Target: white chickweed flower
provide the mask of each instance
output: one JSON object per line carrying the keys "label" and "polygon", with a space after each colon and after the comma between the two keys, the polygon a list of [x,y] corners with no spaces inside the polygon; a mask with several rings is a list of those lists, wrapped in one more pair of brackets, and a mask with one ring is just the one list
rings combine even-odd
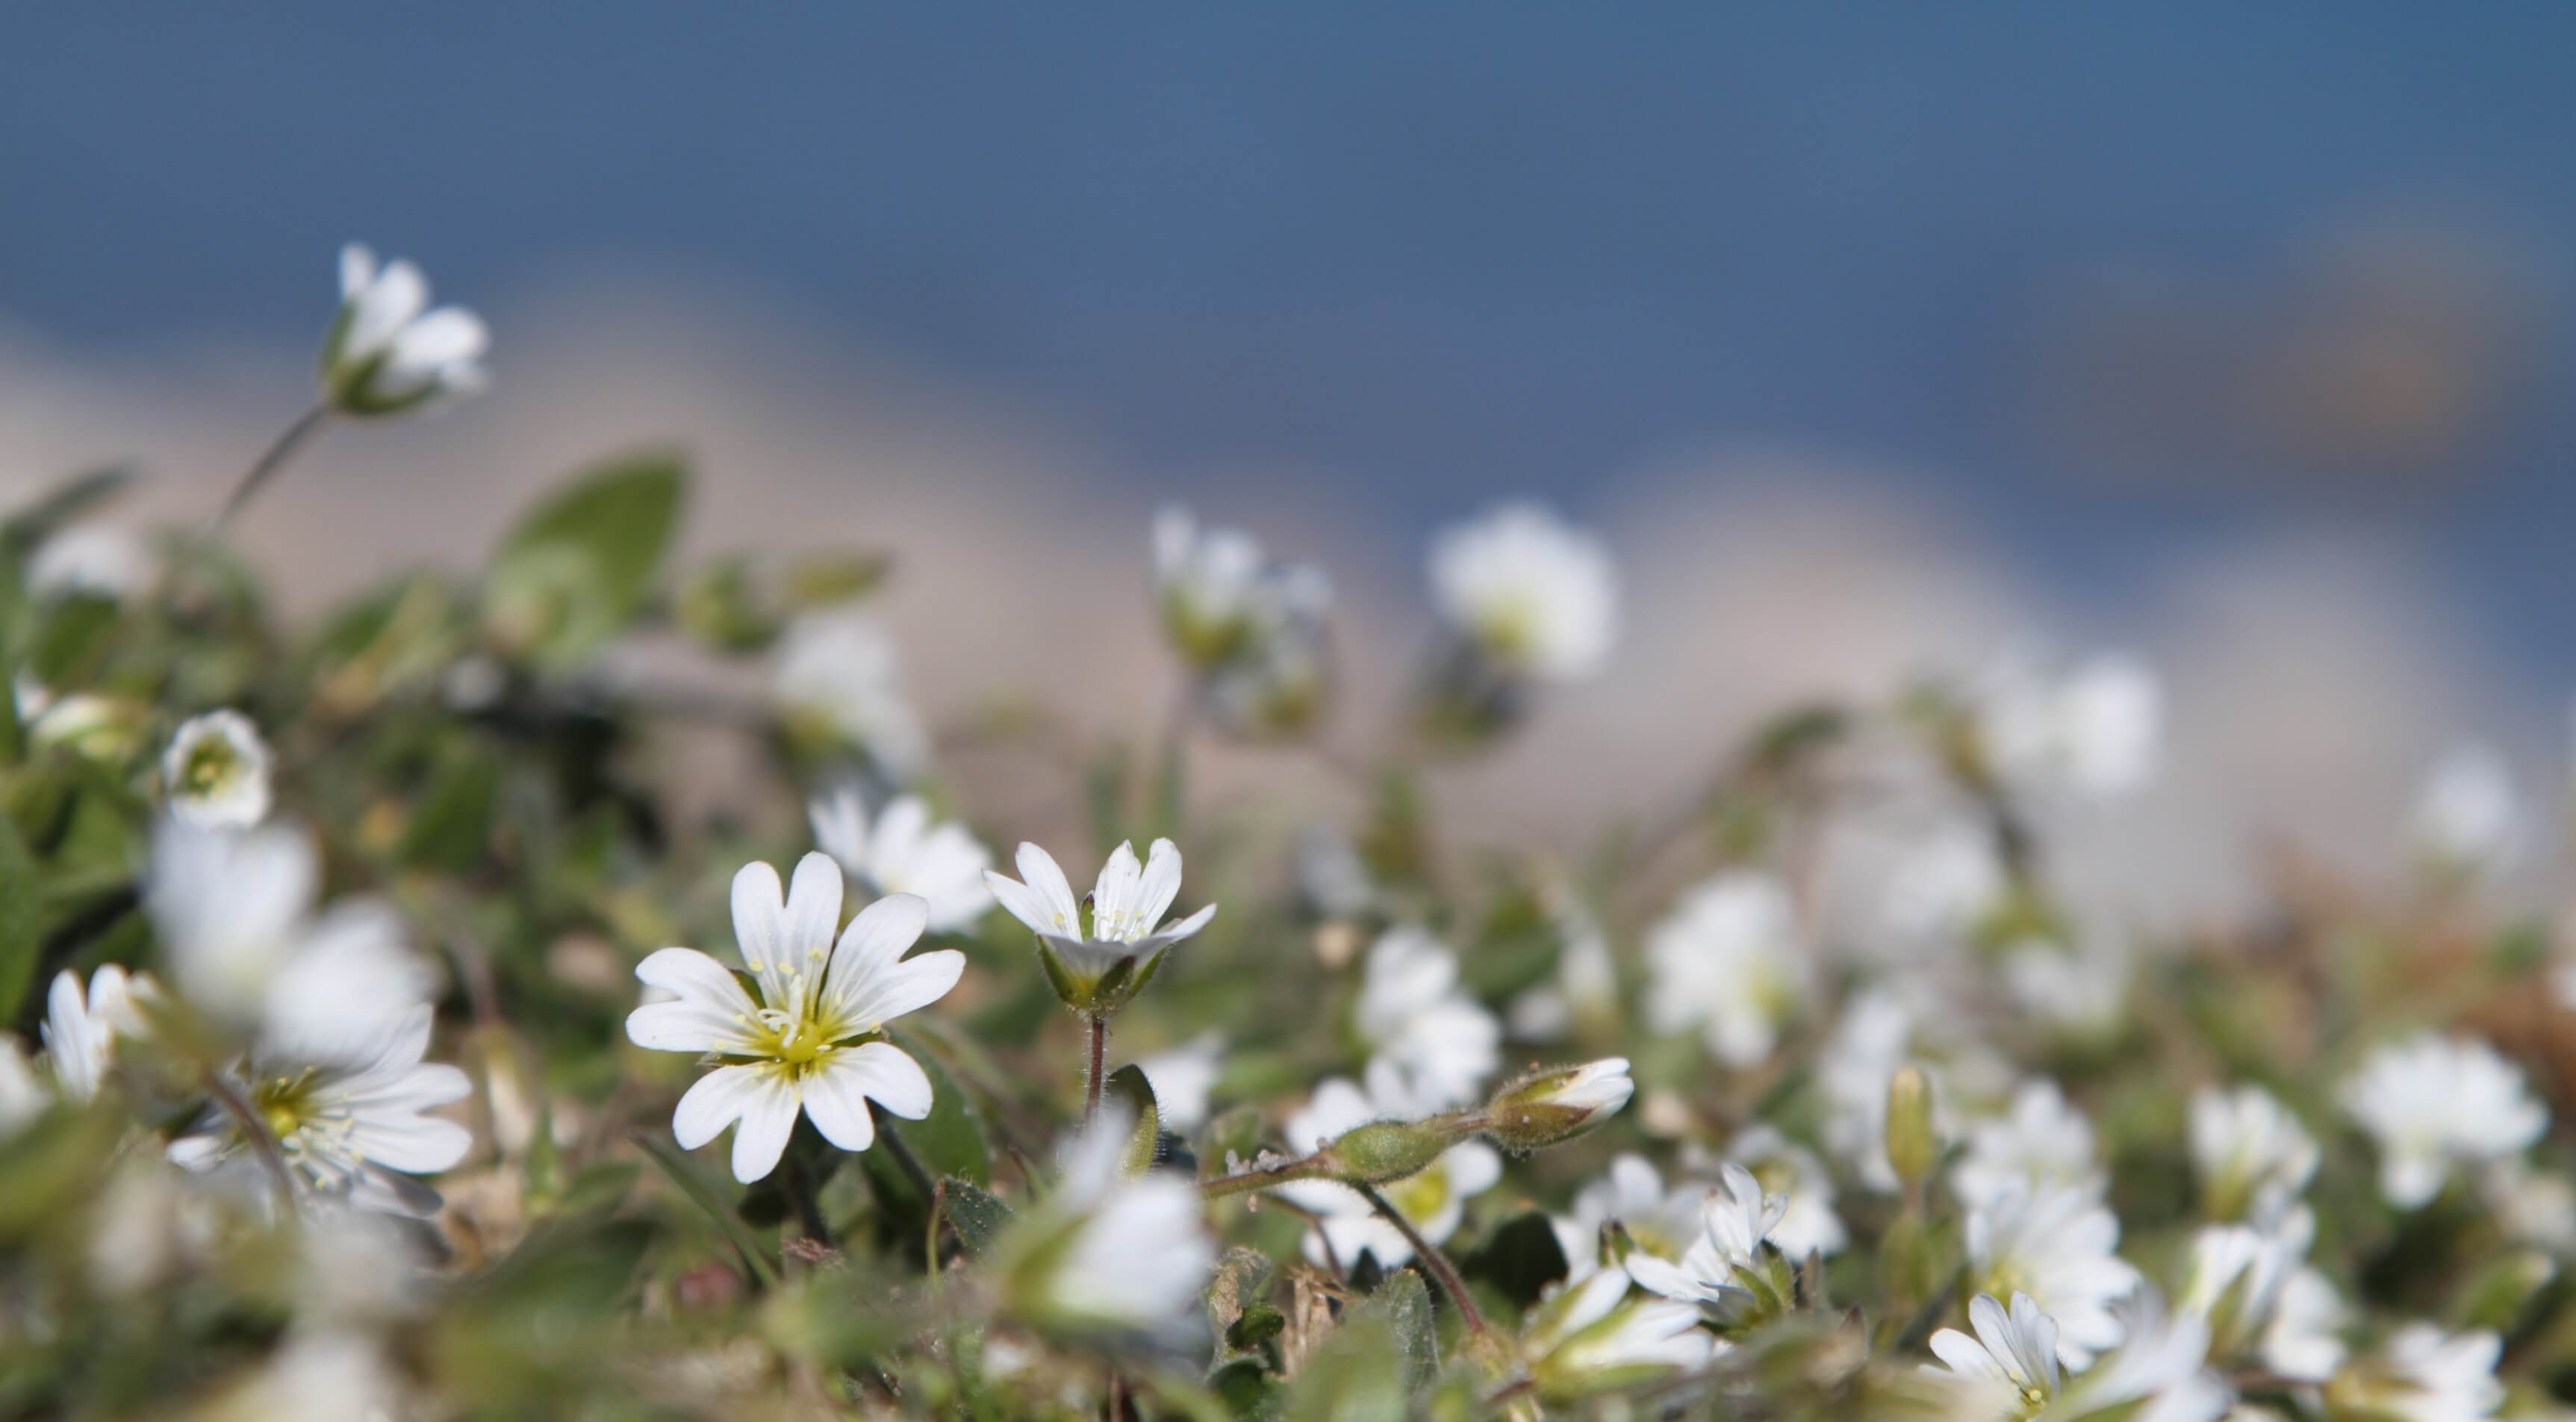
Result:
{"label": "white chickweed flower", "polygon": [[2269,1229],[2239,1224],[2206,1226],[2194,1235],[2177,1312],[2206,1322],[2212,1350],[2221,1360],[2251,1358],[2282,1377],[2321,1383],[2340,1363],[2344,1352],[2335,1330],[2342,1310],[2329,1282],[2302,1261],[2314,1236],[2314,1219],[2304,1207],[2296,1207]]}
{"label": "white chickweed flower", "polygon": [[2168,1314],[2154,1290],[2142,1288],[2114,1309],[2123,1341],[2115,1351],[2067,1383],[2044,1417],[2072,1422],[2217,1422],[2233,1404],[2233,1389],[2207,1368],[2209,1332],[2201,1318]]}
{"label": "white chickweed flower", "polygon": [[1092,1125],[1066,1146],[1060,1182],[1038,1206],[1014,1222],[997,1248],[997,1273],[1007,1281],[1015,1310],[1035,1323],[1079,1335],[1130,1334],[1174,1342],[1200,1327],[1200,1302],[1217,1255],[1199,1192],[1186,1177],[1162,1171],[1127,1177],[1122,1164],[1136,1123],[1122,1102],[1108,1102]]}
{"label": "white chickweed flower", "polygon": [[2046,939],[2031,939],[2007,951],[2002,963],[2004,986],[2016,1004],[2064,1040],[2101,1043],[2115,1038],[2125,1024],[2133,973],[2125,954],[2099,947],[2071,948]]}
{"label": "white chickweed flower", "polygon": [[2250,1085],[2228,1090],[2206,1086],[2196,1093],[2190,1105],[2189,1142],[2208,1214],[2221,1221],[2274,1218],[2305,1188],[2320,1162],[2317,1146],[2296,1115],[2263,1088]]}
{"label": "white chickweed flower", "polygon": [[1206,1121],[1210,1096],[1223,1068],[1224,1039],[1220,1033],[1212,1029],[1185,1042],[1137,1061],[1153,1092],[1161,1129],[1187,1133]]}
{"label": "white chickweed flower", "polygon": [[1573,682],[1591,677],[1605,664],[1618,632],[1619,600],[1614,564],[1598,538],[1570,527],[1542,505],[1506,503],[1434,537],[1428,564],[1435,602],[1444,619],[1495,666],[1510,675],[1548,682]]}
{"label": "white chickweed flower", "polygon": [[1365,961],[1353,1020],[1359,1036],[1376,1054],[1399,1065],[1436,1107],[1455,1105],[1473,1098],[1500,1063],[1501,1023],[1458,985],[1459,963],[1455,953],[1424,929],[1403,925],[1379,935]]}
{"label": "white chickweed flower", "polygon": [[[1320,1082],[1307,1106],[1287,1119],[1283,1135],[1291,1152],[1306,1155],[1357,1127],[1378,1121],[1414,1120],[1437,1108],[1389,1060],[1372,1060],[1364,1073],[1365,1088],[1341,1077]],[[1463,1220],[1464,1202],[1500,1182],[1503,1166],[1500,1153],[1480,1140],[1466,1139],[1450,1147],[1419,1173],[1378,1187],[1383,1195],[1434,1246],[1446,1242]],[[1320,1217],[1303,1244],[1308,1260],[1320,1267],[1336,1259],[1347,1269],[1367,1250],[1383,1268],[1393,1268],[1412,1258],[1412,1246],[1395,1226],[1379,1217],[1358,1193],[1332,1180],[1307,1180],[1281,1185],[1276,1191]]]}
{"label": "white chickweed flower", "polygon": [[1698,1233],[1677,1262],[1669,1262],[1642,1251],[1631,1252],[1624,1265],[1637,1283],[1648,1291],[1681,1301],[1733,1307],[1752,1296],[1752,1286],[1764,1261],[1763,1248],[1786,1210],[1786,1201],[1766,1194],[1750,1172],[1732,1163],[1721,1166],[1719,1182],[1707,1192],[1701,1203]]}
{"label": "white chickweed flower", "polygon": [[2438,760],[2424,784],[2411,821],[2410,837],[2418,852],[2438,867],[2460,872],[2508,869],[2523,851],[2529,830],[2510,766],[2493,746],[2470,744],[2452,748]]}
{"label": "white chickweed flower", "polygon": [[1834,1255],[1847,1244],[1847,1231],[1834,1209],[1835,1191],[1832,1176],[1817,1155],[1766,1123],[1758,1123],[1739,1132],[1729,1144],[1725,1159],[1748,1168],[1768,1196],[1785,1201],[1785,1208],[1768,1237],[1790,1260],[1803,1261],[1812,1254]]}
{"label": "white chickweed flower", "polygon": [[1635,1091],[1626,1058],[1607,1058],[1568,1068],[1532,1072],[1501,1087],[1486,1106],[1487,1132],[1506,1148],[1523,1153],[1558,1144],[1597,1128],[1626,1104]]}
{"label": "white chickweed flower", "polygon": [[259,824],[267,815],[272,801],[272,754],[250,719],[228,708],[204,714],[184,722],[174,734],[162,758],[163,783],[172,815],[201,829],[243,829]]}
{"label": "white chickweed flower", "polygon": [[2324,1392],[2328,1415],[2393,1419],[2397,1422],[2470,1422],[2492,1416],[2506,1398],[2506,1388],[2494,1375],[2503,1345],[2499,1335],[2482,1329],[2449,1335],[2436,1325],[2418,1322],[2400,1327],[2375,1354],[2356,1361],[2330,1379]]}
{"label": "white chickweed flower", "polygon": [[1669,915],[1649,932],[1644,945],[1653,983],[1645,1004],[1648,1024],[1659,1032],[1699,1031],[1709,1053],[1726,1066],[1749,1069],[1769,1057],[1785,1024],[1801,1007],[1809,992],[1809,957],[1802,947],[1788,890],[1773,876],[1755,871],[1735,870],[1716,875],[1686,892]]}
{"label": "white chickweed flower", "polygon": [[928,911],[922,898],[907,894],[890,895],[864,907],[834,939],[843,895],[842,873],[828,856],[810,852],[799,861],[785,893],[776,870],[763,862],[746,865],[732,881],[732,915],[741,958],[760,995],[757,1003],[727,966],[697,949],[660,949],[637,966],[636,977],[676,999],[642,1005],[627,1018],[629,1039],[648,1049],[717,1055],[724,1061],[683,1095],[673,1115],[673,1136],[684,1149],[696,1149],[738,1122],[732,1153],[732,1172],[745,1184],[765,1177],[777,1166],[801,1111],[834,1146],[864,1152],[875,1140],[870,1099],[902,1119],[924,1119],[934,1104],[930,1081],[915,1060],[880,1035],[886,1023],[938,1000],[953,988],[965,966],[964,954],[946,949],[903,958],[923,932]]}
{"label": "white chickweed flower", "polygon": [[1628,1273],[1613,1265],[1569,1283],[1540,1303],[1522,1337],[1522,1354],[1528,1360],[1529,1374],[1543,1398],[1564,1403],[1601,1391],[1636,1385],[1675,1371],[1692,1371],[1706,1364],[1719,1345],[1701,1326],[1700,1310],[1682,1302],[1632,1297]]}
{"label": "white chickweed flower", "polygon": [[2005,1115],[1976,1122],[1967,1129],[1967,1151],[1952,1172],[1952,1186],[1962,1202],[1971,1206],[1994,1198],[2015,1185],[2080,1187],[2098,1194],[2103,1185],[2091,1124],[2053,1081],[2035,1077],[2018,1086]]}
{"label": "white chickweed flower", "polygon": [[48,993],[47,1015],[40,1031],[54,1075],[66,1093],[83,1102],[95,1098],[111,1068],[119,1038],[139,1034],[144,1024],[137,1005],[158,990],[147,974],[128,975],[123,968],[110,964],[96,969],[85,992],[77,974],[67,969],[57,974]]}
{"label": "white chickweed flower", "polygon": [[123,602],[142,591],[152,578],[153,555],[146,543],[131,530],[111,524],[83,523],[60,529],[39,545],[27,564],[27,589],[41,599],[83,595]]}
{"label": "white chickweed flower", "polygon": [[343,303],[322,355],[322,389],[328,405],[346,415],[379,416],[412,410],[440,397],[476,391],[484,381],[480,362],[488,344],[488,330],[476,315],[459,307],[429,308],[429,286],[416,265],[399,259],[379,269],[371,249],[352,242],[339,257]]}
{"label": "white chickweed flower", "polygon": [[1129,842],[1122,842],[1106,861],[1089,896],[1078,903],[1061,868],[1042,847],[1023,841],[1015,860],[1022,881],[988,869],[983,876],[1001,906],[1038,936],[1040,959],[1061,1000],[1078,1011],[1104,1015],[1124,1005],[1158,973],[1167,950],[1197,933],[1213,918],[1217,906],[1209,903],[1184,919],[1163,920],[1181,888],[1184,860],[1172,840],[1156,839],[1141,867]]}
{"label": "white chickweed flower", "polygon": [[902,795],[885,804],[871,823],[858,787],[844,784],[816,798],[809,804],[809,817],[818,847],[875,895],[913,894],[927,902],[929,932],[959,932],[971,927],[995,902],[983,875],[992,863],[990,854],[962,823],[934,823],[928,803],[916,795]]}
{"label": "white chickweed flower", "polygon": [[1997,1383],[2008,1389],[2020,1415],[2027,1416],[2046,1406],[2058,1393],[2064,1381],[2059,1355],[2058,1326],[2027,1293],[2013,1292],[2008,1309],[1991,1294],[1979,1294],[1968,1306],[1973,1335],[1949,1328],[1938,1330],[1929,1340],[1930,1349],[1949,1372],[1971,1380]]}
{"label": "white chickweed flower", "polygon": [[2152,668],[2134,657],[2104,654],[2053,679],[2019,673],[2007,675],[1986,702],[1981,719],[1985,749],[1998,776],[2025,789],[2044,791],[2061,788],[2082,796],[2106,799],[2128,794],[2144,785],[2156,770],[2163,717],[2162,689]]}
{"label": "white chickweed flower", "polygon": [[2521,1071],[2480,1040],[2443,1038],[2427,1034],[2378,1048],[2343,1086],[2339,1097],[2345,1110],[2377,1140],[2381,1155],[2380,1186],[2386,1200],[2404,1211],[2422,1207],[2436,1196],[2455,1165],[2486,1163],[2519,1154],[2547,1129],[2548,1110],[2529,1094]]}
{"label": "white chickweed flower", "polygon": [[828,607],[800,614],[786,627],[777,650],[772,695],[793,726],[860,747],[890,776],[903,781],[918,773],[931,757],[929,737],[903,690],[895,645],[872,617],[850,608]]}
{"label": "white chickweed flower", "polygon": [[1614,1157],[1603,1176],[1582,1187],[1575,1195],[1568,1216],[1550,1216],[1550,1224],[1569,1266],[1568,1281],[1580,1282],[1600,1270],[1600,1242],[1602,1227],[1615,1223],[1622,1227],[1635,1250],[1669,1261],[1678,1261],[1700,1233],[1700,1207],[1712,1187],[1707,1181],[1681,1180],[1668,1189],[1655,1167],[1642,1155],[1625,1151]]}
{"label": "white chickweed flower", "polygon": [[2016,1184],[1970,1209],[1965,1231],[1971,1283],[1983,1289],[2027,1292],[2058,1324],[2060,1358],[2070,1369],[2085,1366],[2096,1353],[2119,1345],[2124,1329],[2112,1306],[2141,1282],[2137,1270],[2116,1254],[2120,1224],[2090,1189],[2081,1186]]}

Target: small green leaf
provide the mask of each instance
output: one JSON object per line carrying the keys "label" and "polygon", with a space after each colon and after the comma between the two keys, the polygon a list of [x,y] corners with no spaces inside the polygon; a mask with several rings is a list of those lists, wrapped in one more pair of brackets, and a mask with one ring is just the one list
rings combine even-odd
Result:
{"label": "small green leaf", "polygon": [[1129,1144],[1122,1161],[1122,1168],[1128,1175],[1140,1175],[1153,1166],[1160,1132],[1159,1111],[1150,1083],[1140,1066],[1129,1064],[1111,1073],[1105,1082],[1104,1097],[1113,1097],[1127,1104],[1134,1118]]}
{"label": "small green leaf", "polygon": [[1284,1332],[1286,1316],[1275,1308],[1265,1304],[1254,1304],[1246,1309],[1226,1331],[1225,1338],[1228,1346],[1243,1352],[1255,1351]]}
{"label": "small green leaf", "polygon": [[979,1257],[988,1252],[993,1242],[1012,1219],[1012,1212],[1006,1204],[973,1182],[953,1175],[944,1178],[944,1213],[969,1252]]}
{"label": "small green leaf", "polygon": [[918,1154],[924,1167],[935,1175],[956,1175],[980,1186],[990,1186],[990,1152],[980,1116],[966,1092],[920,1036],[903,1029],[889,1029],[889,1038],[921,1067],[933,1086],[933,1107],[926,1120],[901,1124],[902,1139]]}
{"label": "small green leaf", "polygon": [[501,780],[501,763],[492,756],[473,752],[454,762],[439,776],[409,827],[399,854],[404,864],[459,874],[478,863],[488,843]]}
{"label": "small green leaf", "polygon": [[529,514],[498,550],[488,578],[486,620],[500,638],[541,665],[557,668],[573,665],[623,630],[645,603],[676,530],[687,474],[676,457],[667,453],[646,453],[615,461],[588,472]]}
{"label": "small green leaf", "polygon": [[708,1180],[683,1151],[653,1135],[638,1130],[630,1137],[713,1223],[741,1257],[747,1269],[765,1289],[777,1283],[776,1270],[714,1183]]}

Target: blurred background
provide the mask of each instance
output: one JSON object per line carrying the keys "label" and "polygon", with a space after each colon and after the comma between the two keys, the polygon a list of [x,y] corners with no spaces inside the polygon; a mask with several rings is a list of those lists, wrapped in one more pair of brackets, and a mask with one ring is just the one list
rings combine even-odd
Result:
{"label": "blurred background", "polygon": [[2111,647],[2144,652],[2166,675],[2172,731],[2164,783],[2102,831],[2145,913],[2241,895],[2248,847],[2289,842],[2361,871],[2400,855],[2405,809],[2437,754],[2462,739],[2504,748],[2536,818],[2563,820],[2575,655],[2565,543],[2576,518],[2567,277],[2576,247],[2576,8],[2367,4],[2265,14],[2238,5],[1640,8],[1612,20],[1509,6],[1085,9],[631,3],[614,8],[50,5],[11,16],[0,74],[0,482],[21,490],[101,460],[134,459],[154,481],[119,517],[190,523],[306,400],[344,240],[410,258],[495,328],[491,392],[416,422],[329,429],[240,533],[301,606],[417,561],[468,563],[542,485],[603,452],[662,439],[698,459],[692,550],[871,542],[901,559],[885,608],[933,713],[1037,692],[1096,729],[1142,728],[1172,694],[1146,594],[1149,516],[1175,498],[1333,574],[1351,685],[1334,734],[1366,745],[1427,632],[1418,551],[1426,533],[1499,497],[1534,494],[1602,531],[1624,560],[1628,626],[1610,676],[1554,700],[1510,749],[1449,777],[1497,834],[1563,844],[1641,808],[1782,700]]}

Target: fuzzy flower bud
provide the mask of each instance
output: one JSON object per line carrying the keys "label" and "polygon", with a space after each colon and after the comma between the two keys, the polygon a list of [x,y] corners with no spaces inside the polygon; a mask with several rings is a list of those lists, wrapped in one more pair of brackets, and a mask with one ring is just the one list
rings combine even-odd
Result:
{"label": "fuzzy flower bud", "polygon": [[1487,1107],[1489,1133],[1506,1149],[1523,1152],[1563,1143],[1595,1127],[1626,1104],[1634,1090],[1627,1058],[1608,1058],[1574,1067],[1531,1074],[1502,1088]]}
{"label": "fuzzy flower bud", "polygon": [[1909,1194],[1920,1190],[1939,1159],[1941,1145],[1933,1119],[1932,1091],[1928,1077],[1919,1066],[1909,1064],[1898,1069],[1889,1080],[1885,1143],[1889,1161]]}
{"label": "fuzzy flower bud", "polygon": [[1360,1126],[1335,1139],[1326,1149],[1338,1166],[1335,1175],[1357,1183],[1382,1184],[1420,1173],[1457,1142],[1447,1117],[1418,1122],[1379,1121]]}

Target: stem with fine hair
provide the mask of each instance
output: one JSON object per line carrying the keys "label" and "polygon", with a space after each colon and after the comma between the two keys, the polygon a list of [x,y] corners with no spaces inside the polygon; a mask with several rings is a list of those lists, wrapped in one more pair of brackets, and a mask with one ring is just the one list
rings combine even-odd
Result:
{"label": "stem with fine hair", "polygon": [[291,1220],[295,1212],[295,1192],[293,1176],[278,1142],[255,1108],[218,1069],[209,1069],[204,1080],[210,1095],[233,1120],[260,1158],[278,1192],[281,1218]]}
{"label": "stem with fine hair", "polygon": [[1348,1183],[1363,1196],[1377,1213],[1395,1227],[1414,1249],[1416,1257],[1452,1302],[1470,1333],[1481,1336],[1490,1332],[1489,1326],[1472,1300],[1454,1266],[1373,1185],[1353,1181]]}
{"label": "stem with fine hair", "polygon": [[1087,1017],[1089,1067],[1086,1081],[1083,1123],[1087,1129],[1099,1114],[1104,1078],[1108,1021],[1106,1015],[1092,1014]]}
{"label": "stem with fine hair", "polygon": [[1266,1166],[1248,1167],[1232,1174],[1200,1181],[1203,1197],[1211,1199],[1268,1189],[1276,1185],[1331,1176],[1336,1163],[1327,1160],[1323,1151],[1310,1155]]}
{"label": "stem with fine hair", "polygon": [[328,418],[331,409],[327,403],[317,403],[284,430],[235,485],[214,522],[212,532],[220,536],[255,496],[285,465],[293,454]]}

